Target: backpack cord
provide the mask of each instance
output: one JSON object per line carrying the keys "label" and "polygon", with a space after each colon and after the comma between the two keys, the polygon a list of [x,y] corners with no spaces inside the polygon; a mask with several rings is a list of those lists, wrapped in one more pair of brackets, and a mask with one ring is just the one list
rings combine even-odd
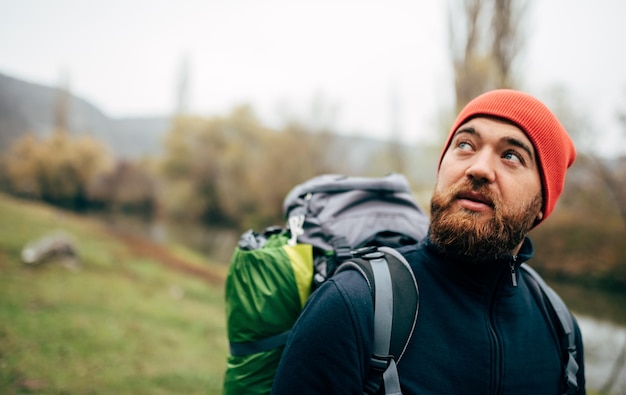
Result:
{"label": "backpack cord", "polygon": [[288,221],[288,228],[290,229],[291,235],[290,239],[288,241],[288,245],[293,246],[297,245],[297,238],[303,234],[304,234],[304,223],[309,209],[309,205],[312,197],[312,193],[308,192],[303,199],[304,201],[302,209],[297,213],[293,213],[289,216]]}

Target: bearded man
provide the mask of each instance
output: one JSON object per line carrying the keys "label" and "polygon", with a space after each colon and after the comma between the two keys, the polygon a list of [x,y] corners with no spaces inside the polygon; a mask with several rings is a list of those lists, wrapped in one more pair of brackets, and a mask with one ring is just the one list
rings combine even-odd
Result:
{"label": "bearded man", "polygon": [[[475,98],[458,115],[442,152],[431,207],[431,222],[428,237],[417,245],[400,250],[409,263],[419,285],[419,313],[414,332],[398,365],[399,383],[403,394],[538,394],[585,393],[583,344],[579,328],[574,319],[577,370],[576,386],[567,388],[561,347],[545,308],[531,290],[533,284],[519,267],[533,256],[533,246],[527,234],[551,214],[563,189],[566,171],[575,159],[576,151],[565,129],[551,111],[537,99],[525,93],[512,90],[494,90]],[[370,366],[374,326],[374,307],[367,282],[358,272],[349,270],[338,274],[325,283],[313,294],[291,333],[274,381],[272,394],[362,394]]]}

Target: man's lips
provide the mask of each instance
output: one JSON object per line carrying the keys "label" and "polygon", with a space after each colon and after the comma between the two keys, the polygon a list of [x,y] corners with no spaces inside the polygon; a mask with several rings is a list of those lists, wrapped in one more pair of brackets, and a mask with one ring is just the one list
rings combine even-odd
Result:
{"label": "man's lips", "polygon": [[457,195],[456,199],[460,206],[468,210],[479,212],[485,211],[493,209],[493,204],[491,200],[485,196],[479,193],[471,191],[466,192],[462,192]]}

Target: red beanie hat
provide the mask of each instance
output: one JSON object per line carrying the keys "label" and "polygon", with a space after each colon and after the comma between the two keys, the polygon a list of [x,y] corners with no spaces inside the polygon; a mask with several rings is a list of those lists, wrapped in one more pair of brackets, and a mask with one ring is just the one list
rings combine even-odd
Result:
{"label": "red beanie hat", "polygon": [[460,113],[454,123],[440,158],[440,164],[445,154],[454,134],[460,126],[472,118],[480,116],[491,116],[501,118],[512,122],[525,132],[533,144],[536,151],[542,181],[543,203],[543,221],[552,212],[563,189],[566,171],[574,161],[576,156],[576,151],[573,143],[565,129],[556,117],[545,105],[535,98],[525,93],[513,90],[502,89],[491,91],[483,94],[469,102]]}

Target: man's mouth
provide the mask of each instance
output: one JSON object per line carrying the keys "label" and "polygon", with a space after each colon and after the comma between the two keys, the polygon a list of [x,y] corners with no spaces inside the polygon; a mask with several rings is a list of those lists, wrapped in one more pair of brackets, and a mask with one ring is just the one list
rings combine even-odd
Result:
{"label": "man's mouth", "polygon": [[484,195],[480,193],[472,191],[460,192],[456,197],[457,201],[461,207],[471,211],[481,212],[482,211],[486,211],[494,208],[494,205],[491,199]]}

